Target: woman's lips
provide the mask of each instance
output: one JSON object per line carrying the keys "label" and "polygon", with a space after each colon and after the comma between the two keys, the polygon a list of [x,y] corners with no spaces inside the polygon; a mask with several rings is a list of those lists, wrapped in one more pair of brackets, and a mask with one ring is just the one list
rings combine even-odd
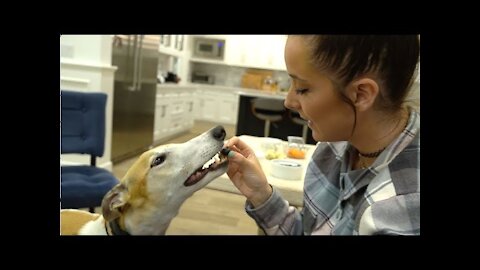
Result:
{"label": "woman's lips", "polygon": [[307,121],[307,123],[310,128],[312,127],[312,121],[307,119],[300,114],[300,116],[303,120]]}

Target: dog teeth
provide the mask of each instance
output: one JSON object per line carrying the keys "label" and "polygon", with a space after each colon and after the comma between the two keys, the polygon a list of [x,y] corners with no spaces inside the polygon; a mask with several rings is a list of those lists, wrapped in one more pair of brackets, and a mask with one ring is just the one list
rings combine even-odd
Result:
{"label": "dog teeth", "polygon": [[217,155],[219,154],[216,155],[209,160],[202,166],[202,170],[208,168],[214,163],[215,163],[217,158],[218,158]]}
{"label": "dog teeth", "polygon": [[212,163],[210,159],[209,161],[202,166],[202,170],[208,168],[209,168]]}
{"label": "dog teeth", "polygon": [[219,163],[221,160],[218,152],[216,155],[209,160],[202,166],[202,170],[209,168],[211,165],[215,163]]}

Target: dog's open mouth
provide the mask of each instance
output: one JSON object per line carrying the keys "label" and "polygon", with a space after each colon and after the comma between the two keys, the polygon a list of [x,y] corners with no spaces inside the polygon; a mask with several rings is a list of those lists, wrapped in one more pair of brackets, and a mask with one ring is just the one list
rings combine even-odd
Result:
{"label": "dog's open mouth", "polygon": [[195,171],[192,175],[190,175],[184,183],[184,186],[190,186],[195,184],[204,178],[210,171],[214,171],[221,167],[225,166],[228,164],[227,160],[227,156],[222,153],[220,151],[213,157],[209,160],[201,167]]}

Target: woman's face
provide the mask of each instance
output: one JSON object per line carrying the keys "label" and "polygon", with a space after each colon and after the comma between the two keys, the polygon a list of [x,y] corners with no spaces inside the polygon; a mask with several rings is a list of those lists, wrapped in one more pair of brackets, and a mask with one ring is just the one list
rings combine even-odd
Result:
{"label": "woman's face", "polygon": [[335,91],[332,81],[323,73],[314,67],[310,62],[307,46],[303,38],[296,36],[290,36],[287,40],[285,51],[285,58],[287,70],[292,80],[288,94],[285,101],[285,107],[298,111],[302,118],[308,120],[308,124],[312,131],[313,138],[317,141],[345,141],[350,138],[354,121],[354,114],[352,109],[348,104],[343,101]]}

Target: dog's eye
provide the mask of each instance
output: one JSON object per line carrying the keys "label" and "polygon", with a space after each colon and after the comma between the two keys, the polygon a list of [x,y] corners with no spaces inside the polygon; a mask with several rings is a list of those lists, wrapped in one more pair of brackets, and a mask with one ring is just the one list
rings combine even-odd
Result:
{"label": "dog's eye", "polygon": [[164,162],[166,158],[166,155],[162,154],[162,155],[156,157],[153,161],[151,165],[151,167],[157,166]]}

